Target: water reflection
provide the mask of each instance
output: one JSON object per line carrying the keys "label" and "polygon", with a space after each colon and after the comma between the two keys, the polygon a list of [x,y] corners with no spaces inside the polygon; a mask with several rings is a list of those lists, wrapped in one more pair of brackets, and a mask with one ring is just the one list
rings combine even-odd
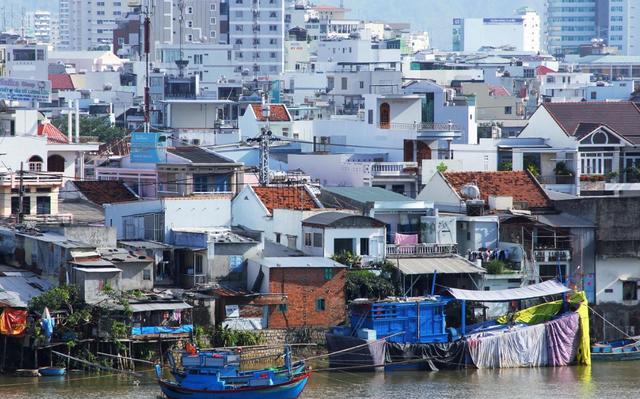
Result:
{"label": "water reflection", "polygon": [[[337,398],[360,399],[401,399],[424,398],[465,399],[485,398],[506,399],[523,399],[546,398],[550,399],[585,398],[625,399],[639,397],[640,382],[637,378],[638,362],[620,362],[616,363],[597,363],[590,367],[571,367],[524,369],[478,370],[472,369],[459,371],[374,373],[337,372],[314,374],[302,399],[322,399]],[[124,376],[97,376],[72,374],[63,380],[0,377],[0,399],[47,398],[52,399],[156,399],[160,393],[152,379],[139,379],[139,385],[135,383],[135,378]]]}

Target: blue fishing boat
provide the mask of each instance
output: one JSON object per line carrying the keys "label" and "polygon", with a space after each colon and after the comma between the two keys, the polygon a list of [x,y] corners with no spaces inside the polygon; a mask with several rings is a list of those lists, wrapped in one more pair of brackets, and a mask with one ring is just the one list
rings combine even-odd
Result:
{"label": "blue fishing boat", "polygon": [[[185,351],[181,353],[181,361],[182,367],[178,368],[171,352],[168,357],[171,368],[171,374],[178,383],[182,383],[187,378],[193,378],[197,375],[209,376],[219,374],[221,379],[228,384],[239,384],[246,383],[252,378],[254,370],[243,370],[241,367],[240,352],[229,350],[223,351],[205,351],[194,353],[189,353]],[[299,374],[305,370],[305,364],[303,361],[293,362],[288,367],[285,360],[285,365],[278,367],[273,367],[269,369],[278,377],[290,374]],[[289,356],[289,349],[287,348],[282,356],[284,357]]]}
{"label": "blue fishing boat", "polygon": [[[448,288],[443,295],[391,298],[380,300],[354,300],[349,307],[350,326],[334,328],[326,337],[330,368],[368,371],[373,370],[434,370],[469,367],[486,368],[561,366],[573,364],[591,364],[588,328],[588,307],[584,293],[574,292],[557,280],[548,281],[523,287],[503,290],[482,291]],[[520,310],[467,326],[467,303],[517,302]],[[447,310],[449,305],[449,315],[459,312],[456,322],[448,325]],[[526,308],[519,305],[524,302],[540,303]],[[532,344],[521,348],[513,342],[528,342]],[[631,356],[632,349],[627,348],[627,356]],[[558,298],[553,301],[547,301],[551,297]]]}
{"label": "blue fishing boat", "polygon": [[640,360],[640,342],[634,339],[623,339],[619,340],[598,342],[591,347],[591,357],[592,361],[623,361]]}
{"label": "blue fishing boat", "polygon": [[43,367],[37,370],[41,376],[64,376],[66,373],[66,368],[62,367]]}
{"label": "blue fishing boat", "polygon": [[162,378],[162,371],[160,366],[156,365],[156,372],[162,393],[169,399],[232,399],[254,398],[279,399],[295,399],[301,394],[310,376],[310,372],[305,371],[304,362],[293,363],[291,359],[290,350],[287,346],[283,355],[285,365],[281,367],[252,370],[241,370],[239,354],[232,351],[189,353],[183,353],[182,358],[183,368],[178,370],[174,365],[172,372],[175,382]]}

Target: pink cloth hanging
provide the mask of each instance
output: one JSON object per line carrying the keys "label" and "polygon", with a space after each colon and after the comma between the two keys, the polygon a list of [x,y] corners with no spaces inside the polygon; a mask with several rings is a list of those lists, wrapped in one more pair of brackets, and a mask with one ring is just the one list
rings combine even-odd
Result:
{"label": "pink cloth hanging", "polygon": [[396,233],[395,236],[395,245],[414,245],[418,244],[418,235],[416,234],[404,234]]}

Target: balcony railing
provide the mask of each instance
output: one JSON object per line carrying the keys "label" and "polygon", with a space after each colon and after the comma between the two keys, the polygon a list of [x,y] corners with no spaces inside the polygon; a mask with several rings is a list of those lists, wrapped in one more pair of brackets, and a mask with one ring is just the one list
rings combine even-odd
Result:
{"label": "balcony railing", "polygon": [[547,175],[545,176],[537,176],[537,179],[540,184],[547,185],[555,184],[558,185],[562,184],[564,185],[571,184],[575,184],[575,177],[568,175]]}
{"label": "balcony railing", "polygon": [[430,122],[414,123],[402,123],[390,122],[388,123],[379,123],[377,128],[384,129],[398,130],[423,131],[460,131],[459,127],[453,123],[434,123]]}
{"label": "balcony railing", "polygon": [[371,169],[372,175],[377,176],[397,176],[411,172],[415,172],[418,167],[418,162],[377,162],[372,165]]}
{"label": "balcony railing", "polygon": [[[35,175],[26,172],[23,176],[23,185],[40,185],[44,184],[49,185],[62,184],[62,173],[44,172]],[[20,178],[18,173],[12,173],[10,174],[0,175],[0,185],[10,184],[13,189],[19,186]]]}
{"label": "balcony railing", "polygon": [[571,250],[565,250],[553,249],[551,250],[534,250],[533,252],[534,258],[536,262],[545,262],[543,263],[552,262],[567,262],[571,260]]}
{"label": "balcony railing", "polygon": [[391,258],[396,257],[429,257],[445,255],[457,254],[457,244],[426,244],[409,245],[403,245],[387,244],[386,249],[387,253],[387,257]]}

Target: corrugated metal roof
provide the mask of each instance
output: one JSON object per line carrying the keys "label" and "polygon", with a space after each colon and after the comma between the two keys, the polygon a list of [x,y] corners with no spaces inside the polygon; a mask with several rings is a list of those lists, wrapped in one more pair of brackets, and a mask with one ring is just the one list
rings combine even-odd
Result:
{"label": "corrugated metal roof", "polygon": [[378,187],[326,187],[322,190],[351,199],[355,201],[364,203],[368,202],[383,201],[414,201],[413,199],[386,189]]}
{"label": "corrugated metal roof", "polygon": [[345,268],[348,267],[344,265],[327,258],[320,257],[303,256],[299,257],[293,256],[295,257],[276,257],[256,258],[255,261],[263,266],[270,268],[275,268],[279,267],[283,268],[292,267],[322,267],[320,268],[329,267]]}
{"label": "corrugated metal roof", "polygon": [[7,306],[18,308],[26,308],[30,299],[41,294],[45,291],[53,287],[53,285],[47,281],[37,276],[34,275],[30,276],[14,276],[0,277],[0,303]]}
{"label": "corrugated metal roof", "polygon": [[407,275],[426,274],[432,274],[436,272],[439,274],[470,274],[485,273],[485,270],[476,266],[464,258],[454,254],[453,256],[422,258],[400,258],[397,262],[402,273]]}
{"label": "corrugated metal roof", "polygon": [[333,227],[385,227],[384,223],[374,218],[342,212],[324,212],[312,216],[302,221],[302,223],[322,226]]}
{"label": "corrugated metal roof", "polygon": [[595,224],[587,220],[577,216],[571,215],[567,213],[562,213],[558,214],[546,214],[536,215],[539,222],[553,227],[576,228],[594,228]]}
{"label": "corrugated metal roof", "polygon": [[189,309],[193,307],[185,302],[157,302],[155,303],[141,303],[129,304],[132,312],[157,311],[155,310],[170,310]]}
{"label": "corrugated metal roof", "polygon": [[73,265],[77,265],[83,267],[112,267],[115,265],[114,264],[108,261],[101,259],[98,259],[94,260],[84,260],[70,261],[69,263]]}
{"label": "corrugated metal roof", "polygon": [[483,302],[499,302],[534,298],[565,293],[571,290],[557,281],[553,280],[549,280],[544,282],[523,287],[510,289],[491,291],[479,291],[448,288],[449,293],[455,298],[461,300],[467,300]]}

